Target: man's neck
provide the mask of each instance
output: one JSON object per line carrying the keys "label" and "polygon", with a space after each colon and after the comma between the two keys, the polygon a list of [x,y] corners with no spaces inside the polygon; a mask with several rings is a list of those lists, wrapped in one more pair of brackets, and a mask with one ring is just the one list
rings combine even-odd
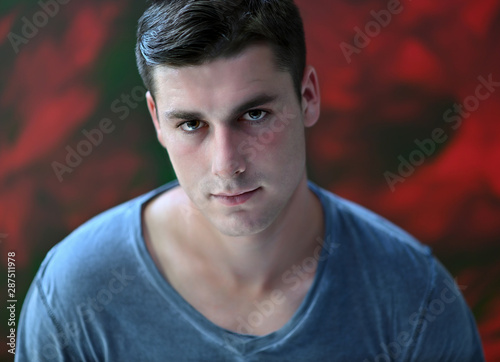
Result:
{"label": "man's neck", "polygon": [[198,248],[204,254],[211,265],[217,265],[222,278],[227,278],[227,283],[253,286],[263,288],[273,286],[280,283],[283,274],[297,264],[302,264],[303,260],[313,255],[314,251],[319,245],[318,240],[322,240],[323,232],[323,217],[321,203],[314,193],[308,188],[306,176],[299,184],[294,194],[277,219],[265,230],[254,235],[234,237],[221,234],[199,213],[193,213],[199,220],[189,224],[200,225],[197,238],[190,238],[192,247]]}
{"label": "man's neck", "polygon": [[[313,255],[320,245],[323,236],[324,220],[320,201],[308,187],[306,176],[303,177],[289,202],[274,222],[266,230],[253,235],[233,237],[221,234],[202,214],[199,210],[195,209],[181,187],[171,190],[150,202],[146,207],[144,213],[144,226],[146,243],[153,257],[168,279],[181,277],[183,261],[189,266],[189,273],[194,272],[193,264],[199,265],[199,270],[210,274],[211,279],[218,279],[217,283],[233,286],[237,289],[266,290],[279,287],[283,280],[283,274]],[[185,210],[179,214],[179,209]]]}

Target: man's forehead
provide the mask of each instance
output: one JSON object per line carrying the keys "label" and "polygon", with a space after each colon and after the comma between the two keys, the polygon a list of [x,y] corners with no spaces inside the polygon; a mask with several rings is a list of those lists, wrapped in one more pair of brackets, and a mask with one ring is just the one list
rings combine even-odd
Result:
{"label": "man's forehead", "polygon": [[291,77],[287,72],[281,70],[277,67],[273,52],[270,46],[263,44],[257,44],[245,48],[242,52],[230,57],[222,57],[197,65],[176,66],[164,65],[156,66],[152,73],[154,80],[156,90],[162,93],[178,89],[182,87],[193,88],[234,86],[239,84],[248,86],[254,83],[271,83],[276,82],[276,79],[287,74]]}
{"label": "man's forehead", "polygon": [[230,110],[245,108],[245,104],[249,104],[256,100],[263,104],[266,98],[268,103],[271,99],[276,100],[285,99],[294,93],[293,81],[289,73],[277,70],[272,59],[272,53],[266,49],[250,49],[247,53],[234,58],[220,59],[199,66],[179,67],[172,67],[164,66],[157,69],[155,81],[157,93],[155,97],[159,108],[164,112],[195,111],[213,114],[220,112],[230,112]]}

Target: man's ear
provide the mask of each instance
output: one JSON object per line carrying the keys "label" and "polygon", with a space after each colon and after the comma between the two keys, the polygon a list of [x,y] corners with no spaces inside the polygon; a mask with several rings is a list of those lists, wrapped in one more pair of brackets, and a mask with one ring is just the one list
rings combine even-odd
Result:
{"label": "man's ear", "polygon": [[158,118],[158,114],[155,101],[153,97],[149,91],[147,91],[146,96],[147,104],[149,112],[153,121],[154,126],[156,131],[157,138],[160,144],[165,148],[167,148],[166,147],[161,130],[160,125]]}
{"label": "man's ear", "polygon": [[320,113],[320,92],[318,78],[316,71],[313,67],[309,65],[305,68],[301,91],[302,99],[302,110],[304,117],[304,127],[311,127],[318,121]]}

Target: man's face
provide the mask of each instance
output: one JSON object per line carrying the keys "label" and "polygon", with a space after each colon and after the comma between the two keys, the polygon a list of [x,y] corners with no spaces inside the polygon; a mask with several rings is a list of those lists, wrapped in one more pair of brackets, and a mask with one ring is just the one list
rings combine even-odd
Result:
{"label": "man's face", "polygon": [[304,126],[313,124],[318,116],[312,121],[310,115],[311,106],[305,96],[299,104],[290,73],[276,69],[273,53],[267,45],[250,46],[236,57],[218,59],[202,65],[176,68],[164,66],[155,69],[156,103],[148,93],[148,106],[154,121],[160,143],[166,148],[180,185],[196,208],[224,235],[239,236],[255,234],[267,229],[287,206],[299,184],[305,177],[305,149]]}

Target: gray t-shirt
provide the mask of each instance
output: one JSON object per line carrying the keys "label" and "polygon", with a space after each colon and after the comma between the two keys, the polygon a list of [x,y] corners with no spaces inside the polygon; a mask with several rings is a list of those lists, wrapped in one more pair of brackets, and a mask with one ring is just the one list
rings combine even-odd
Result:
{"label": "gray t-shirt", "polygon": [[179,184],[175,181],[105,212],[82,225],[48,253],[31,286],[23,306],[19,323],[16,361],[265,361],[434,361],[484,361],[482,348],[473,317],[451,276],[432,255],[429,249],[383,218],[310,183],[309,187],[319,196],[324,210],[326,230],[315,257],[306,258],[301,264],[293,265],[282,276],[285,287],[294,288],[303,274],[317,267],[315,279],[303,302],[290,320],[279,330],[264,336],[254,336],[251,331],[283,301],[284,295],[279,290],[268,300],[255,302],[255,311],[239,317],[239,334],[213,324],[183,299],[168,283],[157,268],[146,248],[142,235],[141,210],[146,201]]}

